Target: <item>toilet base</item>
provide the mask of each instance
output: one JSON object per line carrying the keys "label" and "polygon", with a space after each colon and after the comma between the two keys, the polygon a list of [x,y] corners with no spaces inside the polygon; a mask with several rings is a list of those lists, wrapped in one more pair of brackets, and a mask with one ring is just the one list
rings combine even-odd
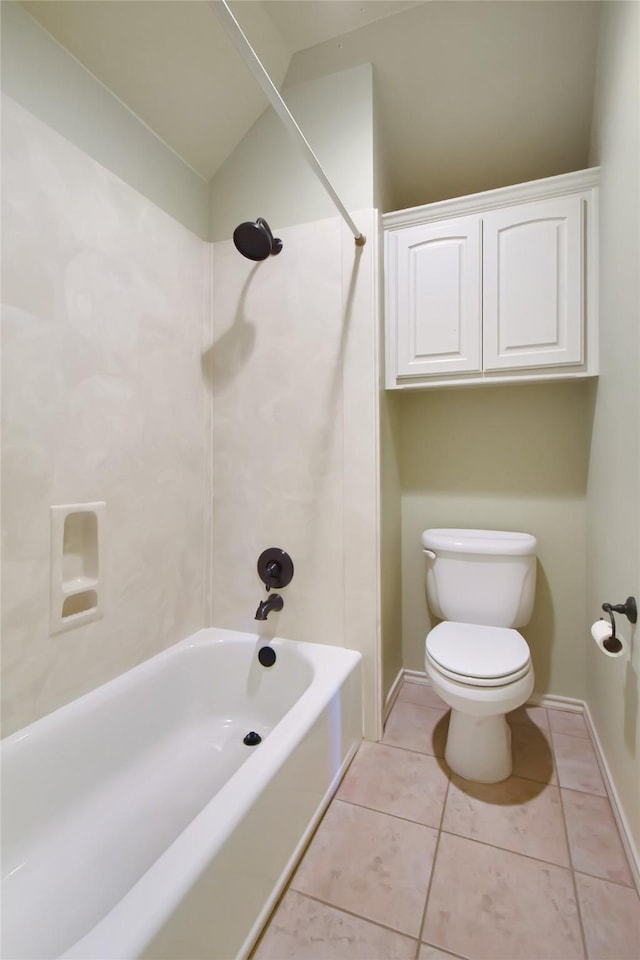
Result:
{"label": "toilet base", "polygon": [[465,779],[487,783],[499,782],[509,777],[512,771],[511,732],[504,714],[485,716],[474,716],[452,708],[445,752],[445,760],[453,772]]}
{"label": "toilet base", "polygon": [[425,660],[426,672],[436,692],[451,708],[450,724],[444,758],[452,770],[465,779],[488,783],[500,782],[510,776],[512,771],[511,732],[506,719],[507,714],[524,704],[531,695],[534,685],[534,672],[531,664],[525,674],[510,682],[500,686],[480,685],[455,681],[443,675],[433,663],[427,651]]}

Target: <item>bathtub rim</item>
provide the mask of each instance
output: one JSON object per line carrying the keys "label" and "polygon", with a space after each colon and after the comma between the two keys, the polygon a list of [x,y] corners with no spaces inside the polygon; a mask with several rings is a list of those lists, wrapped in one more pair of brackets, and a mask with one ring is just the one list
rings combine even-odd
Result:
{"label": "bathtub rim", "polygon": [[[87,701],[99,705],[108,701],[114,685],[126,690],[144,681],[144,676],[174,658],[181,650],[197,646],[230,643],[251,646],[256,652],[260,645],[270,645],[283,651],[290,646],[310,664],[313,672],[311,682],[298,699],[274,727],[261,749],[253,752],[183,830],[124,894],[110,911],[82,936],[63,951],[61,958],[76,958],[102,955],[97,952],[104,943],[112,957],[139,956],[217,854],[282,765],[308,733],[320,715],[348,678],[362,663],[361,653],[351,649],[278,637],[266,638],[256,634],[209,627],[200,630],[43,718],[2,740],[2,751],[9,754],[44,721],[62,726],[87,707]],[[246,957],[281,893],[284,885],[359,746],[359,739],[349,749],[315,813],[300,839],[237,956]],[[233,804],[225,803],[232,796]]]}
{"label": "bathtub rim", "polygon": [[[215,627],[206,627],[200,629],[187,637],[151,655],[140,662],[37,719],[0,739],[0,754],[3,760],[7,751],[11,754],[22,741],[34,735],[43,722],[54,728],[65,723],[76,713],[81,713],[89,699],[98,706],[103,702],[108,702],[114,686],[125,689],[135,685],[144,674],[153,672],[158,669],[167,661],[174,658],[184,649],[206,644],[217,644],[227,642],[248,642],[252,639],[255,644],[280,646],[294,644],[299,647],[346,650],[349,648],[334,647],[279,637],[264,638],[257,634]],[[313,656],[306,657],[313,667],[317,666]]]}

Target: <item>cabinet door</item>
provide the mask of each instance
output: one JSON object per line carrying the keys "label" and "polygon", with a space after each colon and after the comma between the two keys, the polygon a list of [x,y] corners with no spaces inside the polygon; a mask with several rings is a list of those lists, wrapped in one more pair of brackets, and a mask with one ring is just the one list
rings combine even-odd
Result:
{"label": "cabinet door", "polygon": [[483,340],[484,370],[491,370],[581,363],[583,359],[583,200],[578,194],[522,204],[489,212],[483,216]]}
{"label": "cabinet door", "polygon": [[389,312],[389,321],[395,325],[397,340],[397,376],[443,375],[465,371],[481,371],[481,300],[480,219],[473,216],[403,229],[396,233],[390,268],[396,271],[395,304]]}

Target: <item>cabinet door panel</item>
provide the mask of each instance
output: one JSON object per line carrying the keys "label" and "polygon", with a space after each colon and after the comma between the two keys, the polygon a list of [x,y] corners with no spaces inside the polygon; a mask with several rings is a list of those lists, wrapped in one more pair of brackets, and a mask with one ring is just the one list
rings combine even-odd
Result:
{"label": "cabinet door panel", "polygon": [[445,374],[451,372],[481,370],[480,307],[480,223],[478,217],[467,217],[405,230],[398,235],[396,244],[397,282],[397,374],[403,376]]}
{"label": "cabinet door panel", "polygon": [[581,363],[583,359],[582,256],[582,199],[577,195],[514,206],[486,213],[483,219],[483,349],[485,370],[491,370]]}

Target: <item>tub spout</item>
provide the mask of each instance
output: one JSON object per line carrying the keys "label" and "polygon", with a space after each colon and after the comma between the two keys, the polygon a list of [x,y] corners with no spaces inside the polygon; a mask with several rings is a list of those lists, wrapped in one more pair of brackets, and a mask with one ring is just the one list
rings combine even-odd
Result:
{"label": "tub spout", "polygon": [[283,609],[284,603],[283,599],[278,593],[273,593],[265,600],[260,602],[256,612],[255,619],[262,621],[266,620],[270,612],[275,611],[279,611]]}

